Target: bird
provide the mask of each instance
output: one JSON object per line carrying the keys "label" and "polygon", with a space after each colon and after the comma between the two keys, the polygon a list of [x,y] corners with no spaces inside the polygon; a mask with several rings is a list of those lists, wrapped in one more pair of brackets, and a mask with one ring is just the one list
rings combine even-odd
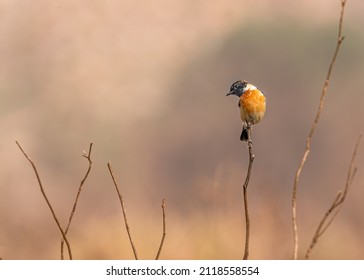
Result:
{"label": "bird", "polygon": [[238,80],[231,85],[230,90],[225,96],[234,95],[239,97],[238,105],[240,108],[240,116],[243,123],[242,134],[241,132],[240,140],[245,142],[250,141],[249,136],[248,129],[250,129],[252,125],[259,123],[263,118],[265,114],[266,110],[266,99],[263,93],[257,87],[250,83],[244,80]]}

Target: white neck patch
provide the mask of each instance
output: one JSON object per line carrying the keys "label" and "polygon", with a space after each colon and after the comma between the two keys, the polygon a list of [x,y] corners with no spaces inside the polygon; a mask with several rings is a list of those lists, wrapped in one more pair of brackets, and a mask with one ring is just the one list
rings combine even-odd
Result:
{"label": "white neck patch", "polygon": [[248,84],[245,89],[244,91],[249,90],[253,90],[257,89],[254,85],[250,84]]}

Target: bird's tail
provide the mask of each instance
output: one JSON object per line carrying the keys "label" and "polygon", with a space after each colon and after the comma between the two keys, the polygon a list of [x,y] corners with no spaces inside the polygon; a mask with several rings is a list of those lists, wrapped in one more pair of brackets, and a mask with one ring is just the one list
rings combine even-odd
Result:
{"label": "bird's tail", "polygon": [[244,122],[243,126],[242,131],[240,138],[241,141],[247,142],[248,140],[248,130],[246,125]]}

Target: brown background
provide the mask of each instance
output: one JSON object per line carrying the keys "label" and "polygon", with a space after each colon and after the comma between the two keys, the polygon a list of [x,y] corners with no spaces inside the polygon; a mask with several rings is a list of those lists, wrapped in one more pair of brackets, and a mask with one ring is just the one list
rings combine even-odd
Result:
{"label": "brown background", "polygon": [[[331,0],[279,1],[230,0],[226,1],[134,1],[130,0],[116,1],[20,1],[0,0],[0,257],[7,259],[59,259],[60,235],[41,195],[32,169],[13,141],[18,140],[36,163],[47,192],[61,221],[65,224],[79,183],[87,167],[87,161],[80,156],[93,141],[93,168],[80,200],[69,236],[75,259],[132,259],[133,255],[122,223],[119,203],[105,164],[110,160],[122,188],[132,231],[141,259],[154,259],[161,236],[161,198],[167,199],[167,235],[161,259],[236,259],[242,257],[244,233],[241,187],[247,166],[247,148],[238,140],[241,126],[236,98],[224,97],[231,84],[238,79],[245,79],[257,85],[266,94],[268,107],[265,120],[253,129],[255,160],[249,189],[251,217],[251,259],[290,259],[292,254],[291,199],[294,174],[303,153],[306,137],[315,114],[326,73],[335,45],[340,2]],[[302,174],[298,196],[298,219],[300,238],[300,257],[304,253],[319,221],[339,189],[343,188],[352,151],[359,132],[363,131],[364,3],[359,0],[348,0],[344,26],[345,39],[333,75],[321,120],[314,138],[312,151]],[[358,172],[342,211],[315,249],[312,257],[319,259],[364,259],[364,148],[362,143],[357,160]]]}

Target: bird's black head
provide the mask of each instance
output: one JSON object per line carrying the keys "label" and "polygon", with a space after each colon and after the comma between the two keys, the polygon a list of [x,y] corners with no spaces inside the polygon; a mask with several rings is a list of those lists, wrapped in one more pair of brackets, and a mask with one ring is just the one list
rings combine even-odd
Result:
{"label": "bird's black head", "polygon": [[235,95],[239,97],[243,94],[245,89],[247,85],[247,83],[248,82],[239,80],[235,82],[231,85],[230,90],[227,94],[227,96],[230,95]]}

